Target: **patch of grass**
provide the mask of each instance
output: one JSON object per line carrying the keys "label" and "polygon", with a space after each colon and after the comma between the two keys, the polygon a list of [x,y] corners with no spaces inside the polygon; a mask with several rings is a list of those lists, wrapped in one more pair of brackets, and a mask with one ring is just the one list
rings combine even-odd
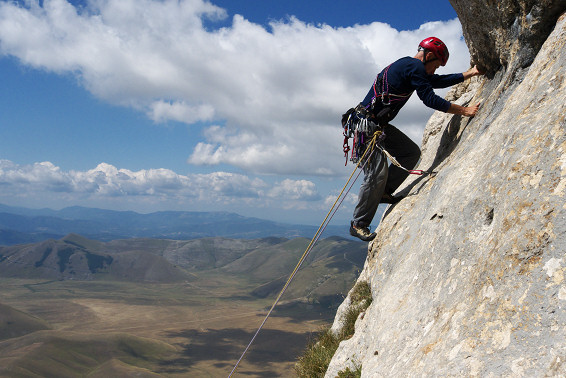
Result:
{"label": "patch of grass", "polygon": [[349,367],[344,370],[338,372],[338,378],[361,378],[361,372],[362,366],[360,365],[356,365],[356,368],[353,372]]}
{"label": "patch of grass", "polygon": [[342,340],[346,340],[353,336],[355,329],[354,330],[355,323],[361,311],[360,311],[359,307],[355,306],[350,306],[347,310],[344,319],[344,323],[341,332],[340,336]]}
{"label": "patch of grass", "polygon": [[355,329],[354,330],[355,323],[360,313],[366,310],[372,302],[371,288],[367,281],[359,281],[354,287],[350,295],[351,303],[345,314],[341,331],[339,336],[342,341],[353,336]]}
{"label": "patch of grass", "polygon": [[319,333],[316,340],[309,342],[303,355],[299,357],[297,364],[295,366],[295,371],[298,377],[313,377],[323,377],[326,371],[331,359],[335,352],[341,340],[331,332],[329,328],[325,328]]}
{"label": "patch of grass", "polygon": [[[324,377],[327,368],[341,341],[345,340],[353,336],[355,330],[354,326],[359,314],[367,309],[372,302],[371,287],[367,281],[362,281],[357,283],[350,294],[351,304],[346,312],[342,328],[337,336],[328,328],[321,330],[316,340],[308,344],[303,355],[299,357],[298,361],[295,367],[295,371],[298,377],[303,378]],[[339,378],[361,377],[361,365],[356,367],[355,372],[348,368],[338,373]]]}
{"label": "patch of grass", "polygon": [[365,300],[365,301],[369,301],[368,306],[367,304],[366,309],[372,301],[371,288],[367,281],[361,281],[356,284],[350,296],[352,303],[358,304]]}

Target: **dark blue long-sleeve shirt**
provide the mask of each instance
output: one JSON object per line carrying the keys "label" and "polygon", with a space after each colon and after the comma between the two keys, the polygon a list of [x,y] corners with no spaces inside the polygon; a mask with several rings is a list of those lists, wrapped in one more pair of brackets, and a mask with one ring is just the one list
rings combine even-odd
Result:
{"label": "dark blue long-sleeve shirt", "polygon": [[372,111],[376,115],[384,106],[381,101],[381,93],[385,92],[390,94],[391,111],[387,120],[393,119],[408,100],[415,90],[418,96],[425,105],[436,110],[446,112],[452,104],[434,93],[433,88],[445,88],[462,82],[464,78],[462,73],[443,75],[427,75],[424,64],[418,59],[410,57],[405,57],[396,61],[379,73],[375,85],[371,87],[368,93],[362,102],[363,107],[369,108],[373,99],[377,93],[378,99],[374,104]]}

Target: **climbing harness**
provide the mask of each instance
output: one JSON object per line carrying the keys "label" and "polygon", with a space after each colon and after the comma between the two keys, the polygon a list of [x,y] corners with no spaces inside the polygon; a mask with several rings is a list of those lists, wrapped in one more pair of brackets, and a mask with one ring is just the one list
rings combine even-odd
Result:
{"label": "climbing harness", "polygon": [[[379,73],[376,77],[373,84],[373,89],[374,95],[372,98],[370,105],[373,108],[377,100],[380,99],[382,104],[386,108],[397,102],[404,101],[408,100],[411,96],[413,92],[406,93],[400,94],[394,94],[389,92],[388,71],[391,66],[392,65],[388,65],[383,71],[382,79],[379,77]],[[379,113],[377,118],[380,118]]]}
{"label": "climbing harness", "polygon": [[[289,286],[291,282],[316,243],[324,231],[344,200],[362,171],[365,165],[370,160],[375,148],[379,134],[378,132],[374,132],[368,144],[368,147],[364,152],[359,160],[357,161],[356,166],[321,224],[300,259],[287,281],[280,292],[255,333],[238,360],[229,375],[228,378],[232,377],[247,352],[274,309]],[[361,163],[364,162],[361,170],[359,170],[354,180],[349,184]],[[366,154],[368,154],[366,159]]]}
{"label": "climbing harness", "polygon": [[[398,94],[389,93],[388,71],[391,66],[390,64],[382,72],[382,76],[377,75],[372,86],[373,90],[373,96],[367,107],[360,103],[354,108],[349,109],[342,117],[343,134],[344,138],[343,147],[343,151],[346,159],[345,166],[348,162],[348,153],[352,151],[350,159],[355,165],[358,162],[360,157],[366,149],[366,145],[370,138],[368,137],[378,131],[377,144],[382,151],[385,151],[379,143],[386,138],[385,130],[388,123],[394,116],[394,111],[391,106],[396,105],[409,99],[413,92]],[[377,101],[381,102],[382,108],[375,114],[371,111],[375,108]],[[418,174],[417,171],[408,170],[399,165],[395,160],[395,164],[409,173]],[[353,139],[353,145],[350,149],[349,142],[350,137]]]}

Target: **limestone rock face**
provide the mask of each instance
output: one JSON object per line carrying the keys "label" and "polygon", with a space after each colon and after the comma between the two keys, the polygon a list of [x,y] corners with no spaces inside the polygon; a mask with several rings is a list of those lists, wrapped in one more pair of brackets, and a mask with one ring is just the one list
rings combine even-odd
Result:
{"label": "limestone rock face", "polygon": [[472,61],[492,74],[502,66],[506,68],[515,64],[521,67],[525,67],[530,64],[566,6],[566,0],[458,0],[449,0],[456,11],[463,27],[463,33],[469,48]]}
{"label": "limestone rock face", "polygon": [[[487,24],[496,19],[495,27],[480,35],[464,16],[463,27],[473,55],[490,67],[500,66],[500,61],[530,60],[532,64],[496,69],[491,78],[477,77],[454,88],[448,96],[459,105],[482,102],[479,113],[472,119],[436,112],[428,123],[423,140],[423,154],[419,169],[434,170],[434,174],[408,179],[401,189],[408,197],[387,210],[377,230],[378,236],[369,246],[368,258],[359,279],[370,282],[373,299],[371,306],[357,319],[354,337],[341,343],[325,375],[332,378],[348,367],[362,366],[362,377],[417,376],[566,376],[566,14],[556,18],[552,25],[542,25],[554,17],[542,15],[536,25],[521,31],[516,39],[506,39],[513,31],[504,28],[505,24],[524,23],[545,1],[451,1],[459,14],[473,15],[483,3],[490,4],[495,15],[480,14]],[[339,309],[332,329],[338,330],[349,303],[348,297]],[[537,37],[546,29],[553,32],[535,50]],[[495,55],[483,54],[487,46],[497,46]],[[557,6],[547,5],[552,14]]]}

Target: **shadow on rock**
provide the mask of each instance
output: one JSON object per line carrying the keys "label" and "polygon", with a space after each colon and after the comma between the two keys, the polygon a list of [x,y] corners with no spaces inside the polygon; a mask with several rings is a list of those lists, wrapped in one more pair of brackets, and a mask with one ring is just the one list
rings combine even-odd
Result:
{"label": "shadow on rock", "polygon": [[[418,195],[419,190],[410,194],[409,193],[418,185],[422,186],[426,179],[433,177],[437,174],[436,168],[453,153],[460,141],[463,133],[469,122],[467,119],[462,129],[463,117],[459,115],[454,115],[444,130],[433,162],[429,168],[425,170],[425,173],[417,178],[402,190],[397,193],[398,196]],[[383,218],[387,217],[389,213],[393,210],[396,204],[388,206],[383,216]]]}

